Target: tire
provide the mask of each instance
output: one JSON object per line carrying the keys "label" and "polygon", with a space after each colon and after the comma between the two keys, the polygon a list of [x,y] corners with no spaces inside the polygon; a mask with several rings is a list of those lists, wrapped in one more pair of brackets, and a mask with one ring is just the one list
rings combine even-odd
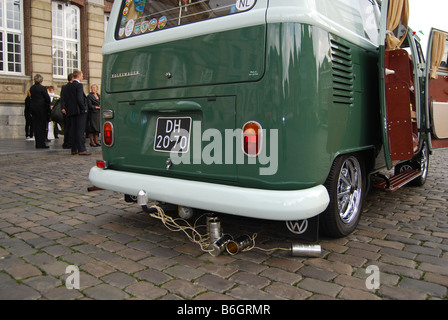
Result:
{"label": "tire", "polygon": [[426,183],[427,175],[428,177],[429,165],[429,150],[428,146],[426,142],[423,142],[422,150],[421,151],[417,157],[416,160],[418,167],[419,170],[422,171],[422,176],[419,177],[415,179],[411,182],[411,185],[416,186],[422,186]]}
{"label": "tire", "polygon": [[330,202],[326,210],[320,216],[319,222],[320,226],[320,231],[322,234],[330,237],[339,238],[347,236],[355,230],[357,226],[362,212],[362,208],[364,197],[366,190],[366,177],[364,163],[361,157],[354,155],[344,155],[336,159],[333,164],[329,175],[324,185],[327,189],[330,197]]}

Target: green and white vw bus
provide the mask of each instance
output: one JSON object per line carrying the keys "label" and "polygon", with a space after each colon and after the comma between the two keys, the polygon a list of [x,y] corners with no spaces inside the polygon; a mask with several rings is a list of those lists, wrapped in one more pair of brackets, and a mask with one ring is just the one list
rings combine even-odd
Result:
{"label": "green and white vw bus", "polygon": [[[90,172],[89,179],[95,187],[124,193],[127,199],[137,198],[142,207],[150,200],[216,213],[287,222],[291,225],[304,225],[290,222],[318,218],[321,231],[330,236],[339,237],[347,235],[355,229],[361,214],[363,201],[373,175],[385,178],[378,186],[390,192],[411,181],[422,185],[427,175],[430,153],[435,148],[448,146],[447,119],[448,102],[446,53],[446,34],[438,31],[439,56],[430,54],[426,63],[417,37],[406,27],[408,14],[407,1],[337,0],[115,0],[103,51],[102,106],[103,128],[103,158]],[[380,170],[395,168],[395,176],[379,175]]]}

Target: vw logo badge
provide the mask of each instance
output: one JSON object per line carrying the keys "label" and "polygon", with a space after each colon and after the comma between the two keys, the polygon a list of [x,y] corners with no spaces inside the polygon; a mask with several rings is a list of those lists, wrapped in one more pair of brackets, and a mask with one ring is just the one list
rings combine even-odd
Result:
{"label": "vw logo badge", "polygon": [[306,218],[305,220],[291,221],[286,221],[286,225],[290,232],[294,233],[295,234],[300,234],[298,235],[305,233],[308,227],[308,221]]}

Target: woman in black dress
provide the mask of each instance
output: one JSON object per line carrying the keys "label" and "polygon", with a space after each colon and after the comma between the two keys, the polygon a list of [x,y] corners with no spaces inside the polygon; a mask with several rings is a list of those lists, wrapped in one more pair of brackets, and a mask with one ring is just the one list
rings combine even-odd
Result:
{"label": "woman in black dress", "polygon": [[88,107],[87,131],[90,141],[90,146],[94,147],[98,147],[101,145],[99,141],[100,125],[100,104],[101,106],[100,96],[98,92],[98,86],[95,84],[91,86],[91,91],[87,97]]}

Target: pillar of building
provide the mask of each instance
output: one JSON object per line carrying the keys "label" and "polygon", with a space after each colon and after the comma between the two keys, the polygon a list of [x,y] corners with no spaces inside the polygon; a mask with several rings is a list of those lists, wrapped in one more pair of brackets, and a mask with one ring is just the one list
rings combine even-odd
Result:
{"label": "pillar of building", "polygon": [[90,86],[94,84],[98,85],[101,88],[102,56],[102,49],[104,42],[104,32],[105,20],[104,11],[104,0],[86,0],[87,10],[87,29],[88,37],[86,40],[86,45],[88,46],[87,55],[87,63],[89,79],[88,78],[89,83],[88,90],[90,90]]}
{"label": "pillar of building", "polygon": [[52,36],[52,7],[51,0],[33,0],[31,2],[30,33],[32,41],[31,42],[31,62],[32,70],[31,79],[37,74],[41,74],[44,79],[43,85],[47,86],[53,84],[53,75]]}

